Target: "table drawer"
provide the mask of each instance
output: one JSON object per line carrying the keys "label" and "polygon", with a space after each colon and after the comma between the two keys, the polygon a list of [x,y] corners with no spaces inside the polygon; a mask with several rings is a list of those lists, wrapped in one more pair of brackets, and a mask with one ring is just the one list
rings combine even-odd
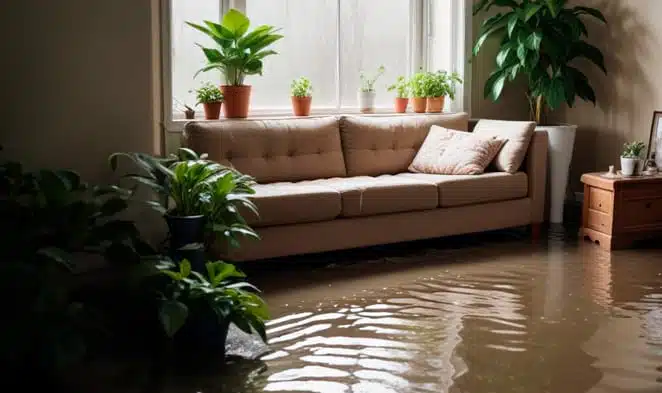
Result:
{"label": "table drawer", "polygon": [[623,187],[622,192],[623,199],[629,200],[630,199],[656,199],[662,197],[662,182],[660,185],[642,184],[630,184]]}
{"label": "table drawer", "polygon": [[613,193],[609,191],[597,188],[591,187],[589,193],[589,208],[595,210],[605,213],[611,214],[613,210]]}
{"label": "table drawer", "polygon": [[596,210],[588,209],[588,215],[586,224],[588,228],[607,234],[612,234],[612,226],[613,220],[611,215]]}
{"label": "table drawer", "polygon": [[645,226],[656,224],[662,225],[662,198],[657,198],[653,199],[642,199],[624,200],[621,215],[622,222],[624,227]]}

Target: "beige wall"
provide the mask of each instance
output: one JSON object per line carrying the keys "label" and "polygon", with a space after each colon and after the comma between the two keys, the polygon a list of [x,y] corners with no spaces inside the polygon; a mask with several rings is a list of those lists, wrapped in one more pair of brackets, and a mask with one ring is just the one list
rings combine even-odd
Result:
{"label": "beige wall", "polygon": [[158,122],[159,90],[158,56],[154,52],[153,31],[159,28],[157,0],[5,0],[0,7],[0,31],[1,37],[0,88],[3,98],[0,110],[2,121],[0,144],[4,145],[6,156],[20,159],[32,167],[72,167],[91,180],[105,179],[111,175],[105,159],[111,152],[123,150],[156,151],[161,145],[155,127]]}
{"label": "beige wall", "polygon": [[580,189],[579,178],[582,172],[604,170],[611,164],[619,166],[619,156],[622,145],[625,141],[640,140],[648,143],[653,110],[662,110],[662,23],[662,0],[577,0],[574,2],[599,8],[605,15],[609,23],[607,27],[594,23],[589,26],[590,41],[602,49],[606,58],[606,65],[609,73],[606,77],[593,67],[585,67],[593,83],[598,99],[598,105],[580,104],[573,108],[557,113],[559,120],[579,125],[571,173],[571,186],[576,190]]}

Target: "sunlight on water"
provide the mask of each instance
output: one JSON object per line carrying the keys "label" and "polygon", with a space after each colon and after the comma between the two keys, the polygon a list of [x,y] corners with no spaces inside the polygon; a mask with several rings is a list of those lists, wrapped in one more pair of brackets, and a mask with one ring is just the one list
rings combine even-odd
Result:
{"label": "sunlight on water", "polygon": [[[258,379],[262,380],[260,389],[250,391],[331,393],[340,392],[545,392],[576,393],[591,392],[662,391],[662,275],[662,267],[632,253],[618,258],[591,247],[567,248],[552,244],[549,249],[536,251],[508,263],[496,262],[468,268],[448,267],[405,284],[352,294],[325,291],[325,301],[303,306],[300,312],[282,315],[269,323],[268,332],[273,352],[261,358],[269,368]],[[467,250],[465,258],[470,259],[472,251]]]}

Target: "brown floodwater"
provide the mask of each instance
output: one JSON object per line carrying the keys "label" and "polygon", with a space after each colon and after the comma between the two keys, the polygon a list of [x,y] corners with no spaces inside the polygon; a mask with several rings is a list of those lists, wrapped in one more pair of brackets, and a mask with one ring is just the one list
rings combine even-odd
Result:
{"label": "brown floodwater", "polygon": [[559,235],[534,246],[520,236],[470,236],[384,249],[380,248],[356,253],[336,253],[314,258],[303,257],[286,263],[272,261],[247,268],[256,282],[263,288],[274,318],[267,324],[271,350],[258,361],[239,366],[192,388],[190,384],[165,390],[176,392],[269,392],[368,393],[411,392],[493,393],[517,392],[538,393],[662,392],[662,248],[606,252],[589,243],[576,242]]}

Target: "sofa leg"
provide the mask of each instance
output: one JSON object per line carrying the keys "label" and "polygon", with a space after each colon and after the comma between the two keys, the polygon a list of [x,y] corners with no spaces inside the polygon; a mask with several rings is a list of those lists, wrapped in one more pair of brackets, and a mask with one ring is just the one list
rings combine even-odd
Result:
{"label": "sofa leg", "polygon": [[532,223],[531,226],[531,239],[533,242],[537,242],[540,240],[541,234],[541,228],[542,224],[540,223]]}

